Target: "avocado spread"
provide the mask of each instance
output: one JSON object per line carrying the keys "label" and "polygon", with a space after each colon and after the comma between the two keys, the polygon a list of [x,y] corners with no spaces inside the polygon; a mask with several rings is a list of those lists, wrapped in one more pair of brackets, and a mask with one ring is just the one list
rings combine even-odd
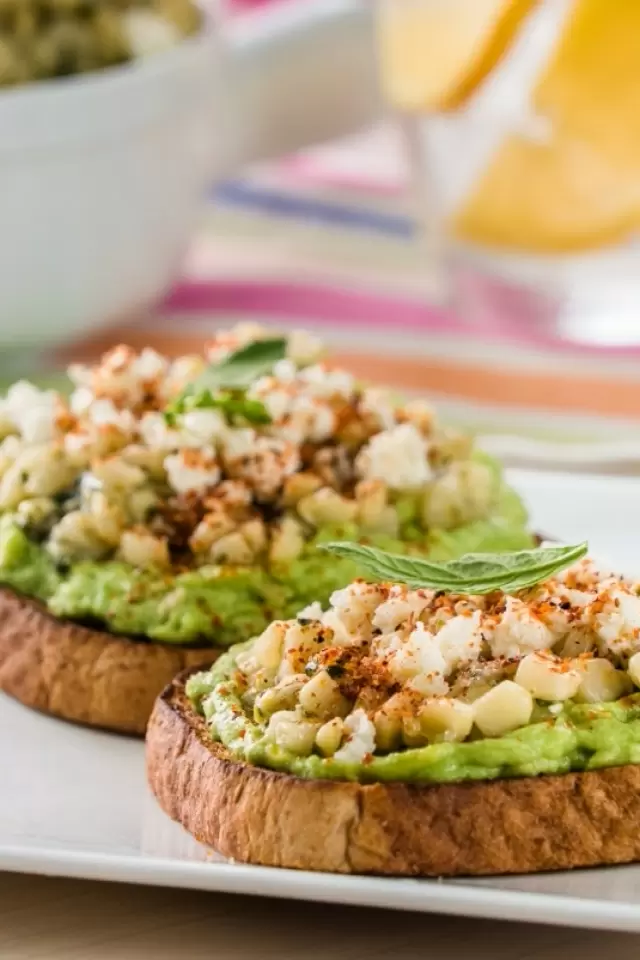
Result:
{"label": "avocado spread", "polygon": [[316,339],[302,333],[270,340],[264,330],[242,327],[219,333],[202,355],[169,360],[148,349],[139,353],[122,346],[111,351],[94,367],[72,367],[72,395],[17,383],[0,406],[0,583],[43,602],[55,616],[158,642],[226,646],[261,632],[273,618],[289,618],[315,599],[327,603],[333,591],[358,574],[357,563],[320,554],[317,543],[338,539],[364,542],[395,551],[446,559],[472,551],[517,549],[533,544],[520,498],[506,486],[495,462],[473,449],[472,439],[436,425],[431,409],[422,402],[399,403],[383,392],[359,385],[351,375],[324,362]]}
{"label": "avocado spread", "polygon": [[[414,584],[356,581],[333,594],[328,610],[315,603],[292,620],[273,622],[259,637],[226,652],[209,671],[191,676],[185,691],[208,726],[212,738],[223,743],[233,758],[306,778],[425,783],[555,774],[640,763],[640,648],[640,586],[582,559],[551,578],[544,571],[559,553],[576,558],[587,548],[584,544],[577,548],[556,548],[480,557],[440,565],[369,550],[369,571],[393,566],[410,574]],[[530,586],[507,593],[494,589],[496,578],[512,583],[515,569]],[[429,587],[449,577],[462,585],[454,591]],[[463,592],[465,570],[472,576],[474,592]],[[546,578],[536,582],[535,565]],[[428,586],[416,586],[423,576]]]}
{"label": "avocado spread", "polygon": [[[289,618],[317,598],[326,604],[334,590],[359,574],[357,565],[347,560],[327,557],[316,550],[317,544],[329,540],[362,539],[357,529],[328,527],[316,533],[293,562],[268,569],[255,566],[209,565],[180,573],[138,568],[118,560],[79,562],[60,568],[41,545],[30,541],[22,528],[6,519],[0,527],[0,582],[22,593],[45,602],[52,613],[61,618],[107,626],[112,632],[170,643],[192,644],[207,641],[219,646],[228,646],[242,637],[257,635],[275,617]],[[532,539],[524,524],[525,514],[516,495],[507,488],[502,496],[503,515],[497,510],[492,520],[474,522],[454,531],[432,531],[433,556],[446,559],[476,550],[506,550],[531,545]],[[420,545],[379,535],[366,537],[367,542],[400,552],[410,549],[418,553]]]}
{"label": "avocado spread", "polygon": [[315,754],[301,757],[273,741],[263,724],[256,723],[243,706],[243,689],[234,678],[234,653],[242,649],[242,644],[225,654],[210,673],[194,675],[188,682],[187,691],[194,704],[207,717],[213,737],[223,743],[233,756],[253,764],[311,779],[342,779],[362,782],[399,781],[418,783],[435,783],[563,773],[640,763],[640,694],[634,694],[614,703],[580,704],[568,700],[554,716],[544,707],[537,708],[538,720],[507,734],[462,742],[435,742],[419,748],[407,748],[358,760],[340,760]]}

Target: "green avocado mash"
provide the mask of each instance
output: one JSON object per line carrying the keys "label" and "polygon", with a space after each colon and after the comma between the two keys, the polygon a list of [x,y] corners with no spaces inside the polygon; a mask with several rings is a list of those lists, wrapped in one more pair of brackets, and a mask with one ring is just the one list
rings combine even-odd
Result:
{"label": "green avocado mash", "polygon": [[[107,626],[113,632],[169,643],[189,644],[203,642],[226,646],[261,632],[273,618],[289,618],[316,599],[325,604],[333,593],[360,573],[351,561],[330,557],[315,550],[318,542],[338,539],[357,540],[362,538],[356,526],[322,529],[306,545],[301,555],[285,569],[208,566],[177,574],[140,570],[119,561],[83,561],[59,568],[44,547],[30,540],[8,514],[0,525],[0,582],[26,595],[42,600],[57,617]],[[407,503],[406,518],[401,528],[401,540],[380,536],[368,538],[367,542],[395,552],[427,552],[439,561],[475,551],[510,551],[533,546],[533,539],[526,527],[526,513],[517,494],[501,484],[490,519],[475,521],[447,531],[432,529],[427,536],[412,529],[411,503]]]}
{"label": "green avocado mash", "polygon": [[318,756],[298,757],[267,740],[264,729],[246,714],[238,687],[233,678],[236,656],[247,644],[237,646],[218,661],[209,673],[196,674],[188,681],[187,692],[195,707],[206,716],[213,737],[223,743],[233,756],[253,764],[287,772],[309,779],[342,779],[362,782],[397,781],[416,783],[435,783],[563,773],[640,763],[640,693],[613,703],[591,704],[566,703],[559,714],[551,716],[545,708],[539,707],[537,721],[499,738],[478,739],[460,743],[442,743],[375,756],[367,763],[347,763]]}

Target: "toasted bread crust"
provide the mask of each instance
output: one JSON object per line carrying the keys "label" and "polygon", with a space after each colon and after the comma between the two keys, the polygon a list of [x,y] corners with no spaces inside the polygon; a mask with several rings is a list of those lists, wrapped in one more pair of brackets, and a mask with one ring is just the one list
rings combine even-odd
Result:
{"label": "toasted bread crust", "polygon": [[364,785],[341,781],[312,781],[231,760],[222,746],[211,741],[203,720],[192,710],[184,692],[184,678],[177,678],[156,702],[147,731],[147,775],[151,787],[165,812],[200,840],[227,857],[255,864],[320,871],[416,876],[446,876],[521,873],[630,862],[640,858],[637,804],[640,791],[640,766],[627,766],[584,773],[418,787],[401,783]]}
{"label": "toasted bread crust", "polygon": [[8,589],[0,589],[0,689],[29,707],[69,720],[122,733],[144,735],[155,697],[179,670],[209,666],[216,656],[216,651],[210,648],[196,649],[142,642],[87,628],[54,618],[39,604]]}

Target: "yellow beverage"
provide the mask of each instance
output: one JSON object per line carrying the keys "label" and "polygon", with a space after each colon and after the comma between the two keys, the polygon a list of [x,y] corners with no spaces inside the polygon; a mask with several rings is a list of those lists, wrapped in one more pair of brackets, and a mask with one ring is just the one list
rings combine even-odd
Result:
{"label": "yellow beverage", "polygon": [[[497,141],[451,214],[448,226],[459,239],[477,244],[538,253],[575,252],[594,249],[629,238],[640,221],[640,0],[575,0],[565,4],[567,11],[547,59],[541,63],[523,105],[523,121]],[[474,109],[474,98],[481,98],[483,84],[511,52],[513,43],[528,27],[527,15],[534,8],[560,6],[556,0],[536,4],[507,0],[387,0],[380,13],[380,51],[385,90],[392,103],[401,110],[428,113]],[[545,136],[529,134],[524,114],[544,123]]]}
{"label": "yellow beverage", "polygon": [[565,312],[577,317],[606,315],[611,324],[617,311],[640,332],[640,247],[636,241],[640,218],[640,0],[539,0],[529,3],[512,0],[379,0],[379,49],[384,91],[393,107],[411,118],[422,153],[421,170],[431,233],[440,232],[444,254],[455,251],[455,264],[465,260],[503,284],[525,288],[555,305],[543,314]]}
{"label": "yellow beverage", "polygon": [[382,5],[379,21],[379,41],[383,81],[388,99],[402,110],[414,111],[454,109],[461,106],[502,57],[521,22],[538,0],[415,0],[389,0]]}

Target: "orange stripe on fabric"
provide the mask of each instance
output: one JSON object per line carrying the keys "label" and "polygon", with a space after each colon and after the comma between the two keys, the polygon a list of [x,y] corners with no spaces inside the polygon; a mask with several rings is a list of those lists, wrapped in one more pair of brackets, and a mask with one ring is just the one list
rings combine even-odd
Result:
{"label": "orange stripe on fabric", "polygon": [[640,385],[629,381],[595,377],[535,373],[519,370],[509,371],[456,363],[452,361],[424,358],[414,360],[389,356],[352,355],[341,358],[358,376],[410,390],[421,390],[466,400],[510,407],[547,409],[551,411],[601,414],[609,416],[640,417]]}
{"label": "orange stripe on fabric", "polygon": [[[640,417],[640,385],[624,379],[618,380],[605,377],[511,370],[503,370],[427,357],[413,358],[363,353],[335,354],[331,358],[338,364],[344,365],[362,379],[403,389],[430,392],[453,398],[507,407],[547,409],[551,411],[599,414],[609,416]],[[137,349],[150,345],[169,355],[200,351],[203,337],[165,334],[154,335],[150,330],[129,329],[118,329],[74,348],[60,359],[93,360],[116,342],[126,342]]]}

